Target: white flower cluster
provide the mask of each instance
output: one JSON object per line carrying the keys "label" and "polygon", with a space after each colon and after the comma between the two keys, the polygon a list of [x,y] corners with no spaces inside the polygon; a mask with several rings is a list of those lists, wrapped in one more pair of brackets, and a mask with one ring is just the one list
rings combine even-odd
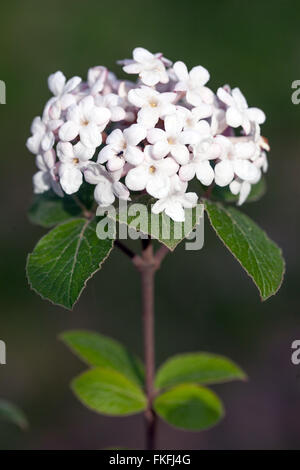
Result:
{"label": "white flower cluster", "polygon": [[173,64],[160,53],[153,54],[141,47],[133,50],[133,59],[121,61],[125,73],[139,75],[136,83],[120,80],[102,65],[89,69],[86,83],[76,76],[67,81],[63,73],[59,71],[49,77],[48,84],[53,96],[46,104],[42,117],[35,117],[31,129],[32,135],[27,141],[27,147],[36,157],[36,163],[39,171],[33,177],[34,193],[42,193],[52,188],[59,195],[76,193],[84,181],[95,186],[94,196],[97,204],[104,207],[113,203],[117,197],[128,201],[132,191],[146,192],[157,200],[152,208],[154,213],[164,212],[175,221],[184,221],[184,209],[193,207],[197,204],[198,194],[187,191],[188,182],[196,177],[204,186],[217,185],[223,187],[228,185],[232,193],[239,196],[238,204],[242,204],[248,196],[252,185],[258,182],[267,168],[266,152],[269,148],[266,140],[260,135],[260,126],[265,120],[265,114],[258,108],[249,108],[245,98],[238,88],[230,89],[228,85],[218,89],[216,95],[206,85],[210,78],[208,70],[201,66],[196,66],[189,71],[184,63],[179,61]]}

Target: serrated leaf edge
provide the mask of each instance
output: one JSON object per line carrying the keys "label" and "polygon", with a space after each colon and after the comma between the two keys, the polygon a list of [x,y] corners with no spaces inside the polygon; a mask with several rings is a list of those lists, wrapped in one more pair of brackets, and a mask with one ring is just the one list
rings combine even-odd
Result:
{"label": "serrated leaf edge", "polygon": [[[79,299],[89,280],[100,270],[102,265],[106,260],[109,256],[114,246],[113,239],[112,241],[112,245],[110,249],[107,253],[105,257],[101,260],[96,270],[92,272],[90,276],[84,281],[84,284],[78,295],[77,299],[74,302],[70,307],[60,303],[52,301],[51,299],[44,296],[36,289],[35,289],[30,281],[28,273],[28,269],[29,259],[33,252],[32,252],[27,255],[26,264],[26,276],[31,290],[32,290],[37,294],[44,300],[48,301],[53,305],[59,306],[64,308],[72,312]],[[79,218],[75,218],[71,220],[65,221],[55,226],[54,229],[61,226],[74,220],[81,221],[86,221],[81,231],[79,237],[81,241],[83,231],[88,225],[94,221],[95,217],[91,219]],[[34,247],[33,251],[34,251],[41,239],[48,235],[49,232],[41,238]]]}
{"label": "serrated leaf edge", "polygon": [[[275,290],[268,295],[267,296],[263,296],[261,291],[253,276],[248,271],[237,257],[224,241],[219,235],[212,222],[208,211],[206,208],[206,199],[202,199],[204,203],[205,209],[205,213],[206,211],[211,226],[223,244],[229,251],[238,262],[247,274],[253,281],[259,292],[260,297],[261,301],[265,301],[276,294],[279,290],[283,282],[286,270],[286,264],[285,260],[283,256],[282,249],[272,240],[269,237],[265,231],[259,227],[264,234],[271,242],[275,244],[279,251],[282,261],[283,265],[282,274],[280,282]],[[212,202],[217,205],[222,207],[228,217],[231,219],[230,215],[227,211],[225,206],[221,202],[209,201],[207,202]],[[256,222],[252,221],[254,223],[257,225]]]}

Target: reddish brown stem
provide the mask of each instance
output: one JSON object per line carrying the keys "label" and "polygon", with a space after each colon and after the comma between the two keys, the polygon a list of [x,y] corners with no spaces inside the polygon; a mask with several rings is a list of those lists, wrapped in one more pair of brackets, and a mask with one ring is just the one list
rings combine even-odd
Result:
{"label": "reddish brown stem", "polygon": [[155,273],[160,266],[162,260],[168,251],[165,247],[161,247],[154,256],[151,240],[149,238],[148,242],[143,241],[143,248],[142,255],[133,257],[133,262],[140,273],[141,277],[142,299],[143,330],[144,338],[145,383],[145,387],[147,399],[147,408],[145,412],[146,432],[146,450],[155,450],[156,426],[156,415],[153,407],[153,403],[155,392],[154,386],[155,368],[154,311],[154,283]]}

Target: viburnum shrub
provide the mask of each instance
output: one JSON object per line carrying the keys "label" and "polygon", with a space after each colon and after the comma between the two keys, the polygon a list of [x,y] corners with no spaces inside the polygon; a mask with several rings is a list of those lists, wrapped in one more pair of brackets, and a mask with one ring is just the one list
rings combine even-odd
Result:
{"label": "viburnum shrub", "polygon": [[[209,73],[202,65],[189,70],[181,60],[173,64],[160,53],[153,54],[142,48],[135,48],[132,59],[119,62],[127,74],[138,76],[138,81],[120,80],[103,65],[89,69],[86,82],[75,76],[68,81],[60,70],[49,76],[48,85],[53,95],[46,104],[42,116],[34,119],[26,146],[35,156],[38,170],[33,177],[35,199],[29,212],[30,220],[45,227],[57,226],[40,240],[28,258],[27,271],[30,284],[42,297],[71,310],[91,276],[96,273],[115,245],[129,256],[141,275],[145,350],[144,355],[145,366],[116,341],[92,332],[72,331],[63,334],[62,339],[90,368],[73,381],[72,388],[80,400],[91,409],[107,415],[127,415],[144,411],[146,420],[146,449],[154,448],[156,415],[174,426],[189,430],[203,430],[216,424],[224,413],[220,398],[205,385],[246,378],[244,372],[230,360],[220,356],[199,352],[178,355],[168,360],[155,372],[154,347],[154,275],[167,253],[173,250],[180,241],[197,229],[202,217],[197,208],[203,207],[215,232],[257,285],[263,301],[277,292],[282,282],[284,265],[280,250],[252,220],[232,206],[259,199],[266,189],[262,174],[267,171],[268,140],[261,136],[260,126],[265,120],[265,114],[258,108],[250,107],[239,88],[220,87],[216,94],[208,87]],[[130,226],[142,240],[142,250],[138,255],[120,241],[121,222]],[[117,228],[115,236],[99,237],[96,224],[113,221]],[[138,201],[149,216],[146,221],[129,211]],[[170,226],[168,237],[161,228],[155,231],[151,220],[156,215],[160,223]],[[183,228],[189,213],[192,229],[187,233]],[[126,203],[126,217],[120,215],[120,202]],[[154,251],[153,238],[158,248]],[[193,191],[187,190],[190,182]]]}

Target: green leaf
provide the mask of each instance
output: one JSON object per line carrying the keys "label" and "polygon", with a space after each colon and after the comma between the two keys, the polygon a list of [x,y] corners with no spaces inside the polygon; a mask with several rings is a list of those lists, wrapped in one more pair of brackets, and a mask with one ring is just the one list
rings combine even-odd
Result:
{"label": "green leaf", "polygon": [[219,203],[206,200],[205,207],[211,224],[219,237],[240,263],[245,270],[253,280],[259,290],[262,300],[265,300],[276,293],[280,287],[283,279],[285,265],[280,249],[273,241],[269,239],[265,232],[247,216],[233,207],[225,207]]}
{"label": "green leaf", "polygon": [[59,197],[51,190],[44,193],[35,195],[31,206],[28,212],[29,220],[33,223],[48,228],[63,222],[82,215],[85,206],[87,210],[91,208],[93,200],[93,186],[84,183],[76,195],[72,196],[64,195],[64,197]]}
{"label": "green leaf", "polygon": [[81,359],[89,365],[96,367],[103,367],[113,369],[120,372],[129,379],[141,385],[144,383],[144,377],[143,366],[140,360],[135,357],[124,347],[119,343],[112,339],[96,333],[92,332],[77,330],[65,332],[61,336],[61,338],[70,349]]}
{"label": "green leaf", "polygon": [[23,411],[16,406],[9,402],[5,400],[0,400],[0,419],[3,420],[13,423],[22,429],[26,429],[28,427],[28,423]]}
{"label": "green leaf", "polygon": [[199,353],[188,353],[175,356],[167,360],[159,369],[156,376],[155,384],[157,388],[163,388],[173,386],[177,384],[187,383],[196,382],[194,383],[205,384],[220,383],[235,380],[243,380],[247,377],[240,368],[230,360],[221,356],[205,353]]}
{"label": "green leaf", "polygon": [[28,212],[29,220],[33,223],[48,228],[80,215],[82,211],[74,199],[68,196],[61,198],[57,196],[51,191],[48,191],[42,194],[35,195],[33,202]]}
{"label": "green leaf", "polygon": [[179,385],[168,390],[157,397],[154,402],[154,408],[158,415],[171,425],[180,428],[193,431],[200,431],[214,426],[222,417],[224,413],[223,406],[220,400],[215,393],[208,389],[194,384]]}
{"label": "green leaf", "polygon": [[[212,197],[225,202],[237,202],[240,196],[232,194],[228,187],[222,187],[215,185],[212,191]],[[259,182],[253,185],[252,185],[250,194],[245,202],[249,203],[257,201],[263,197],[266,192],[266,183],[265,178],[261,178]]]}
{"label": "green leaf", "polygon": [[83,373],[72,382],[72,388],[77,397],[81,400],[83,404],[94,411],[104,414],[113,416],[134,414],[145,410],[147,402],[146,398],[142,390],[133,382],[119,372],[111,369],[97,368]]}
{"label": "green leaf", "polygon": [[60,225],[55,228],[46,235],[39,241],[34,250],[28,257],[27,268],[27,274],[30,285],[38,294],[54,303],[70,309],[78,299],[88,280],[100,269],[101,265],[108,256],[113,246],[113,240],[108,239],[104,240],[99,240],[96,234],[97,219],[86,220],[81,218],[70,221]]}
{"label": "green leaf", "polygon": [[185,209],[185,223],[175,222],[167,216],[164,212],[160,214],[156,215],[151,212],[151,206],[157,201],[147,195],[143,195],[138,197],[126,205],[127,210],[121,210],[115,213],[109,213],[108,216],[114,220],[117,220],[120,224],[124,224],[128,225],[129,229],[149,235],[167,246],[172,252],[180,242],[190,234],[203,216],[204,208],[202,204],[198,204],[194,209]]}

